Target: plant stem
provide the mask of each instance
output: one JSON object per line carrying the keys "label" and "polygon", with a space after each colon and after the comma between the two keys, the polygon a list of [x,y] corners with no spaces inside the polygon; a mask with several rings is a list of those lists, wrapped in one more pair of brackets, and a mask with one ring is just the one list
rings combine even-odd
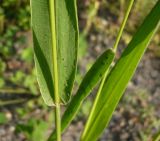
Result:
{"label": "plant stem", "polygon": [[56,17],[55,12],[56,14],[55,9],[55,0],[49,0],[50,12],[50,22],[51,30],[52,46],[53,66],[53,72],[54,84],[53,88],[54,87],[55,103],[55,121],[56,127],[57,141],[61,141],[61,124],[60,107],[60,102],[59,93],[58,82],[59,84],[58,79],[58,70],[57,55],[57,51],[56,34]]}
{"label": "plant stem", "polygon": [[125,26],[129,15],[134,2],[134,0],[130,0],[127,11],[126,12],[122,23],[120,29],[118,33],[118,35],[116,39],[115,43],[113,47],[113,50],[116,52],[119,42],[123,32]]}
{"label": "plant stem", "polygon": [[6,88],[4,89],[0,89],[0,94],[3,93],[9,93],[13,94],[12,93],[19,94],[28,93],[32,93],[24,89],[21,89],[17,88],[19,89]]}
{"label": "plant stem", "polygon": [[101,81],[99,88],[97,92],[95,101],[94,102],[93,106],[89,115],[88,120],[85,126],[85,128],[81,137],[81,141],[83,141],[83,140],[87,134],[87,132],[90,127],[89,126],[90,121],[91,123],[92,117],[93,116],[98,100],[100,95],[103,87],[104,83],[109,71],[109,69],[107,69]]}
{"label": "plant stem", "polygon": [[[88,129],[90,128],[89,125],[92,119],[92,117],[94,113],[95,109],[97,105],[97,103],[99,99],[99,97],[101,93],[102,89],[108,74],[110,70],[110,68],[107,70],[106,71],[103,77],[98,90],[93,106],[91,112],[90,112],[88,120],[85,126],[85,128],[81,137],[81,141],[83,141],[85,137],[87,134]],[[113,47],[114,52],[116,52],[119,42],[123,32],[125,26],[130,12],[134,2],[134,0],[130,0],[129,5],[123,20],[122,24],[118,33],[118,35],[116,39],[115,43]]]}
{"label": "plant stem", "polygon": [[27,101],[28,100],[22,99],[18,99],[16,100],[10,100],[4,101],[0,101],[0,106],[5,106],[10,105],[23,103]]}
{"label": "plant stem", "polygon": [[61,124],[60,111],[60,104],[57,104],[55,110],[56,110],[55,115],[56,129],[57,141],[61,141]]}

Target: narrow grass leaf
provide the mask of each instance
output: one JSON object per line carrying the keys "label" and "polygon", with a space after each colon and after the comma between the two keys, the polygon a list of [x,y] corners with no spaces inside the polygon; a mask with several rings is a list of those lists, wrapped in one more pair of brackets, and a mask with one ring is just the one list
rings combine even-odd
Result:
{"label": "narrow grass leaf", "polygon": [[108,76],[105,82],[98,100],[96,104],[96,107],[89,122],[87,122],[87,130],[86,127],[81,137],[81,141],[96,141],[103,131],[108,124],[116,107],[119,102],[120,98],[122,97],[123,93],[126,88],[128,83],[132,77],[140,60],[142,57],[151,39],[160,23],[160,0],[158,0],[158,1],[155,6],[149,14],[144,21],[142,25],[141,25],[126,49],[124,51],[121,57],[115,65],[114,67],[108,75]]}
{"label": "narrow grass leaf", "polygon": [[[69,124],[73,119],[80,108],[82,103],[87,96],[89,95],[92,90],[101,79],[106,71],[107,70],[111,67],[110,66],[114,59],[115,53],[110,49],[108,50],[106,50],[96,61],[92,66],[88,72],[86,74],[80,85],[78,90],[76,94],[72,99],[67,108],[63,116],[62,117],[62,121],[61,126],[62,124],[61,130],[64,131]],[[56,139],[56,135],[55,132],[53,132],[50,137],[48,141],[52,141],[52,140]]]}
{"label": "narrow grass leaf", "polygon": [[[78,34],[77,14],[76,5],[76,0],[55,0],[55,23],[56,31],[55,35],[56,35],[55,39],[57,52],[58,76],[59,81],[58,82],[59,93],[61,102],[66,104],[70,100],[71,92],[75,75],[77,59]],[[37,72],[37,76],[38,82],[42,96],[46,104],[50,106],[54,106],[54,90],[53,85],[54,87],[53,76],[53,52],[51,34],[50,18],[49,7],[49,0],[31,0],[31,10],[33,37],[34,45],[35,61]]]}
{"label": "narrow grass leaf", "polygon": [[158,132],[154,135],[152,140],[155,141],[159,141],[160,139],[160,131]]}

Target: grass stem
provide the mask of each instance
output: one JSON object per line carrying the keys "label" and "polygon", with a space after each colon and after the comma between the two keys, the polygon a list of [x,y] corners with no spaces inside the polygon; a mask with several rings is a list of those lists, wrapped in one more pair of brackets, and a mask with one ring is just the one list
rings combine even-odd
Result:
{"label": "grass stem", "polygon": [[[87,122],[85,126],[85,128],[81,137],[81,141],[82,141],[84,140],[86,135],[87,135],[87,132],[90,127],[89,126],[93,119],[92,118],[93,115],[96,107],[97,105],[98,100],[102,90],[104,84],[106,79],[109,72],[110,67],[107,71],[106,69],[106,72],[104,76],[103,77],[98,90],[95,101],[94,102],[93,106],[91,111]],[[122,24],[118,33],[118,35],[116,39],[115,43],[113,47],[114,52],[116,52],[117,48],[123,32],[125,26],[130,12],[134,2],[134,0],[130,0],[127,11],[126,11]]]}
{"label": "grass stem", "polygon": [[120,29],[118,33],[118,35],[116,39],[115,43],[113,47],[113,50],[116,52],[118,45],[120,40],[125,26],[128,18],[134,2],[134,0],[130,0],[128,7],[126,12],[122,23],[120,27]]}
{"label": "grass stem", "polygon": [[55,103],[55,121],[56,127],[57,141],[61,141],[61,124],[60,107],[60,100],[59,96],[58,75],[58,71],[57,54],[57,45],[56,41],[57,43],[56,36],[56,17],[55,8],[56,10],[55,5],[56,5],[55,0],[49,0],[50,12],[50,21],[51,31],[52,45],[53,65],[53,72],[54,84],[53,88],[54,87]]}
{"label": "grass stem", "polygon": [[98,90],[96,96],[96,98],[94,102],[93,106],[89,115],[88,120],[85,126],[85,128],[81,137],[81,141],[83,141],[85,137],[87,134],[88,129],[90,128],[89,123],[91,122],[92,118],[93,115],[98,101],[100,95],[104,84],[105,82],[105,78],[107,77],[109,70],[109,68],[105,73],[102,79]]}

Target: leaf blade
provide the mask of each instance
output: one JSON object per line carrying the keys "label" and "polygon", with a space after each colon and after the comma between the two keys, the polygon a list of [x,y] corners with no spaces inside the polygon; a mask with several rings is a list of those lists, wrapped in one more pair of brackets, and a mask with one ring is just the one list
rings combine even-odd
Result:
{"label": "leaf blade", "polygon": [[96,108],[94,113],[89,123],[86,124],[88,124],[88,128],[86,129],[82,135],[81,140],[84,141],[88,141],[92,140],[93,141],[97,139],[104,129],[108,124],[113,113],[129,81],[133,75],[139,62],[145,51],[147,46],[148,45],[158,26],[160,22],[160,0],[159,0],[156,5],[150,13],[146,18],[142,25],[137,32],[128,46],[124,51],[121,57],[116,64],[108,76],[107,80],[106,80],[100,96],[96,105]]}
{"label": "leaf blade", "polygon": [[[60,1],[56,0],[56,16],[55,14],[56,20],[56,30],[57,40],[56,38],[57,46],[57,51],[58,57],[57,55],[58,66],[59,90],[61,101],[66,104],[70,100],[71,92],[75,75],[77,59],[78,36],[78,28],[77,15],[76,4],[75,0],[64,0]],[[37,0],[31,0],[32,27],[33,33],[33,37],[35,57],[35,63],[37,72],[37,76],[38,82],[42,96],[46,104],[50,106],[54,106],[54,97],[53,84],[54,86],[52,69],[53,67],[53,62],[52,57],[53,59],[51,40],[50,16],[49,9],[49,1]]]}

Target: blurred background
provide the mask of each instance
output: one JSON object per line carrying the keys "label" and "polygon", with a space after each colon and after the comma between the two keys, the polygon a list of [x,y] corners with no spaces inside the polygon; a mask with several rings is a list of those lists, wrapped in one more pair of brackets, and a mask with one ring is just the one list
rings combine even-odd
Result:
{"label": "blurred background", "polygon": [[[54,127],[54,119],[53,108],[46,106],[40,96],[35,74],[36,75],[34,66],[33,55],[32,34],[30,26],[30,13],[29,0],[0,0],[0,141],[45,141]],[[141,62],[120,103],[114,114],[109,126],[104,132],[100,140],[101,141],[151,141],[152,135],[160,130],[160,57],[160,30],[159,30],[149,46]],[[78,0],[78,7],[79,21],[80,35],[78,59],[78,68],[73,92],[74,94],[83,77],[95,60],[104,50],[113,46],[117,33],[127,7],[128,0]],[[118,59],[122,51],[127,45],[135,32],[147,14],[154,5],[157,0],[136,0],[128,21],[120,43],[116,57]],[[85,123],[97,90],[96,88],[89,97],[85,101],[79,113],[70,126],[63,135],[63,141],[77,141]],[[65,107],[61,108],[64,112]]]}

